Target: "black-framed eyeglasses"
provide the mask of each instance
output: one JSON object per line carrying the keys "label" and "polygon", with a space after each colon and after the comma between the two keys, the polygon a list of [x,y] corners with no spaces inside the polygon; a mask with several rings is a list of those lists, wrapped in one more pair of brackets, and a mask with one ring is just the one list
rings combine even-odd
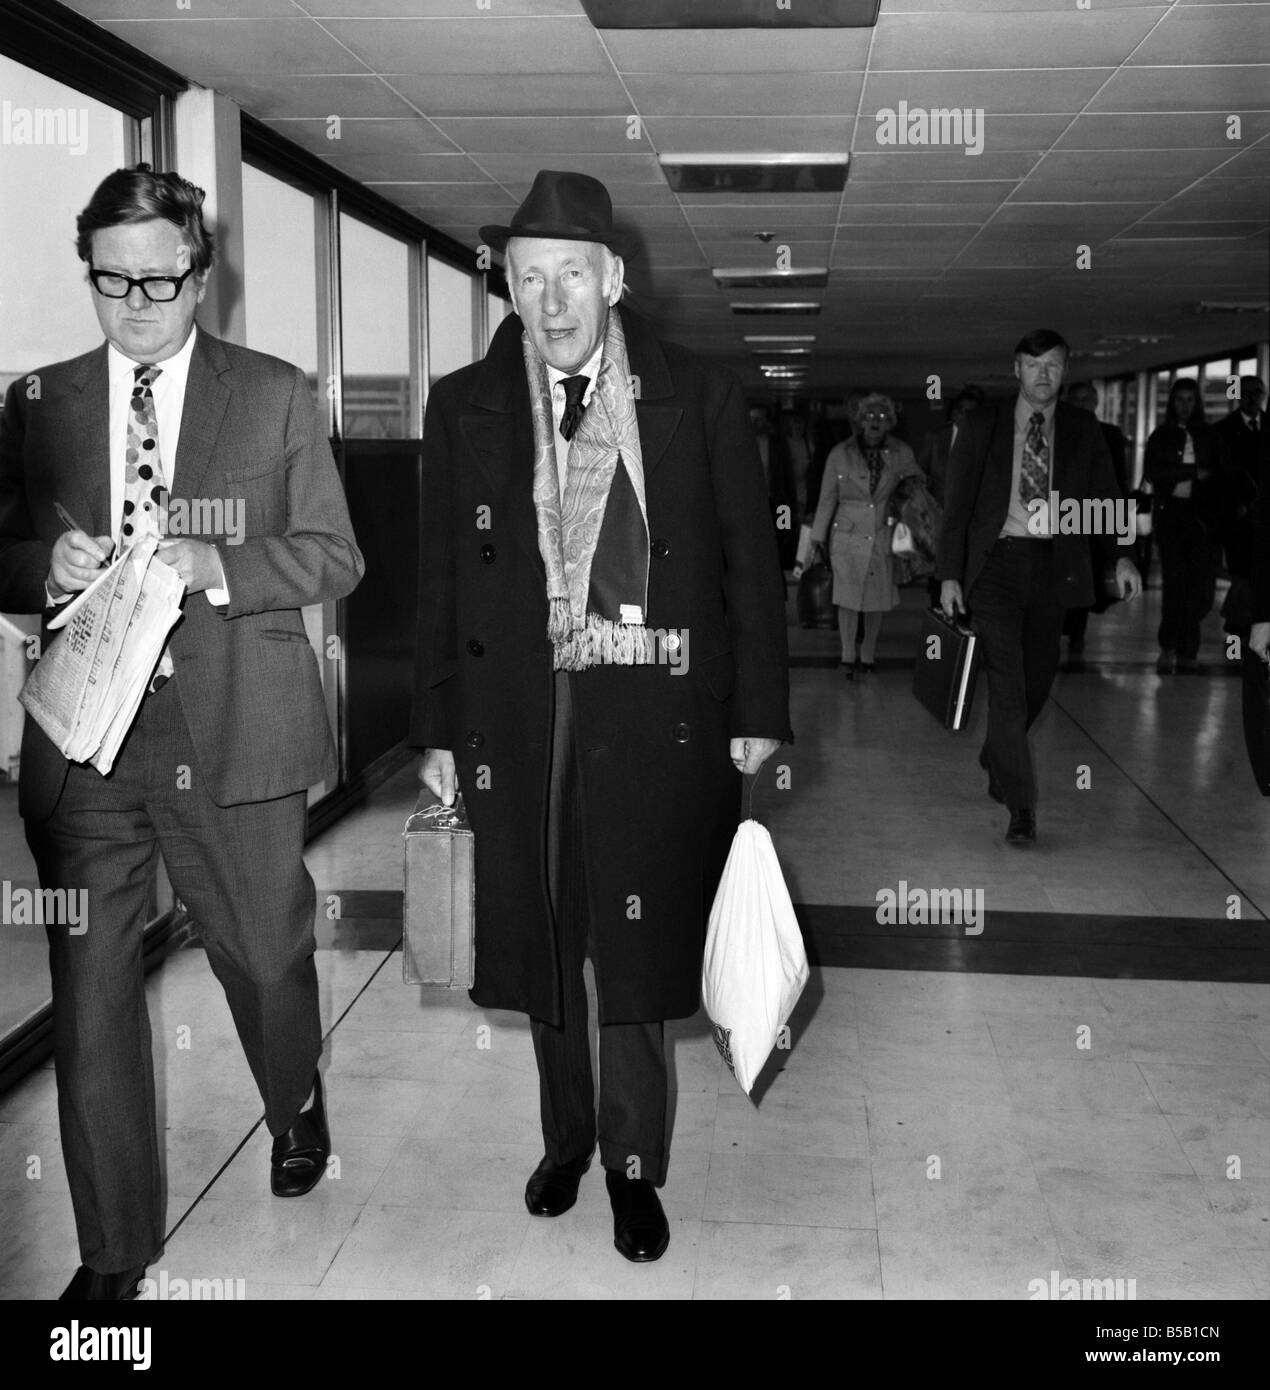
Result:
{"label": "black-framed eyeglasses", "polygon": [[178,297],[186,280],[195,273],[194,267],[178,276],[152,276],[135,279],[122,274],[89,268],[89,277],[96,291],[105,297],[116,299],[125,299],[134,287],[139,287],[148,300],[154,302],[170,302]]}

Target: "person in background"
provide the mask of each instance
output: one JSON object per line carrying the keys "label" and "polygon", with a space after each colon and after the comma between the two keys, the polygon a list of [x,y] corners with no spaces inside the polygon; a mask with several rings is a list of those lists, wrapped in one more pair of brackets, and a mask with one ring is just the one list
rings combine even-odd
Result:
{"label": "person in background", "polygon": [[1217,476],[1221,463],[1221,438],[1206,424],[1199,387],[1194,379],[1178,378],[1170,389],[1164,423],[1151,433],[1146,446],[1144,477],[1154,492],[1154,531],[1160,551],[1163,587],[1157,671],[1162,674],[1202,671],[1198,658],[1202,621],[1213,604],[1217,555]]}
{"label": "person in background", "polygon": [[[1107,444],[1121,497],[1128,497],[1127,456],[1127,439],[1116,425],[1106,422],[1099,423]],[[1078,659],[1083,655],[1089,614],[1094,611],[1103,611],[1098,603],[1091,606],[1074,607],[1067,610],[1063,631],[1068,640],[1068,652],[1070,657]],[[1070,385],[1064,395],[1068,403],[1097,417],[1098,401],[1097,389],[1091,381],[1085,380]]]}
{"label": "person in background", "polygon": [[988,775],[988,795],[1009,809],[1006,843],[1021,849],[1035,844],[1037,785],[1028,732],[1045,705],[1059,664],[1063,615],[1067,608],[1092,602],[1096,571],[1126,599],[1141,593],[1140,578],[1130,559],[1117,555],[1116,535],[1051,534],[1045,504],[1055,491],[1065,500],[1115,499],[1117,486],[1104,435],[1087,413],[1057,400],[1069,354],[1066,340],[1052,329],[1035,329],[1015,346],[1014,367],[1020,388],[1016,400],[972,415],[958,438],[949,466],[946,508],[938,562],[942,609],[949,619],[972,608],[974,628],[981,638],[988,685],[987,735],[978,760]]}
{"label": "person in background", "polygon": [[947,465],[958,431],[970,413],[986,403],[986,395],[982,388],[974,384],[966,384],[951,402],[946,423],[927,434],[923,441],[918,460],[935,500],[943,505]]}
{"label": "person in background", "polygon": [[1253,517],[1262,458],[1267,446],[1263,408],[1265,386],[1257,376],[1244,376],[1239,380],[1239,404],[1215,427],[1222,444],[1221,465],[1216,482],[1216,505],[1219,538],[1231,584],[1221,611],[1226,631],[1246,640],[1250,623],[1250,584],[1253,555]]}
{"label": "person in background", "polygon": [[[876,646],[884,614],[899,603],[891,552],[891,528],[886,523],[891,496],[903,478],[921,474],[911,447],[890,436],[899,415],[892,400],[878,392],[859,399],[854,419],[858,436],[834,448],[827,459],[812,531],[813,545],[827,545],[834,577],[833,600],[838,607],[843,669],[848,680],[874,672]],[[863,642],[856,648],[857,623],[863,617]]]}

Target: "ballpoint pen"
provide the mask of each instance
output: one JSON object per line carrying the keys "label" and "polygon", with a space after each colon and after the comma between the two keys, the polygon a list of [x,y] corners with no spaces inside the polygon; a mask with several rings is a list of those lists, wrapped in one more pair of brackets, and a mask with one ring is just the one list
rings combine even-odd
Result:
{"label": "ballpoint pen", "polygon": [[[59,519],[68,531],[84,531],[60,502],[54,501],[54,509]],[[104,564],[109,562],[114,548],[113,543],[105,557]]]}

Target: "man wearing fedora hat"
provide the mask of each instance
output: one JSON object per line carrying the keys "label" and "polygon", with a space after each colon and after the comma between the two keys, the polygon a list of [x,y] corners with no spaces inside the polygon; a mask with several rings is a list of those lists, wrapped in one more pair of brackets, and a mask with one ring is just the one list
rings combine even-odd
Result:
{"label": "man wearing fedora hat", "polygon": [[[680,347],[659,340],[645,321],[621,304],[625,250],[604,185],[584,174],[542,170],[509,226],[483,226],[481,239],[504,254],[515,313],[502,322],[484,359],[437,382],[428,403],[424,442],[424,507],[416,681],[410,743],[424,750],[420,779],[447,804],[462,790],[476,841],[476,1004],[529,1013],[538,1071],[545,1154],[524,1193],[531,1214],[557,1217],[572,1206],[598,1140],[620,1253],[637,1262],[660,1258],[670,1234],[656,1190],[666,1179],[667,1077],[663,1022],[697,1012],[706,916],[739,817],[741,773],[753,773],[790,734],[783,586],[762,476],[739,382]],[[590,1056],[584,958],[593,959],[599,1030],[598,1123]]]}

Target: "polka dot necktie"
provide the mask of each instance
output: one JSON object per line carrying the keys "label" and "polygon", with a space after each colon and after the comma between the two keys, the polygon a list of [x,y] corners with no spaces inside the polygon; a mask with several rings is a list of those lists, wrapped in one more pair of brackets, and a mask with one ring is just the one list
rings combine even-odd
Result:
{"label": "polka dot necktie", "polygon": [[[135,382],[129,406],[125,456],[125,495],[120,533],[120,550],[149,535],[166,535],[167,489],[161,458],[152,385],[163,369],[142,363],[134,369]],[[165,647],[149,684],[150,693],[157,691],[173,674],[174,668],[169,649]]]}
{"label": "polka dot necktie", "polygon": [[135,380],[128,415],[125,461],[125,495],[120,535],[121,549],[148,535],[166,535],[167,488],[160,453],[157,422],[152,385],[163,369],[152,365],[141,364],[134,369]]}
{"label": "polka dot necktie", "polygon": [[1019,497],[1025,508],[1033,499],[1045,499],[1048,490],[1049,472],[1049,453],[1044,431],[1044,416],[1042,412],[1036,412],[1031,415],[1029,428],[1023,446],[1019,488]]}

